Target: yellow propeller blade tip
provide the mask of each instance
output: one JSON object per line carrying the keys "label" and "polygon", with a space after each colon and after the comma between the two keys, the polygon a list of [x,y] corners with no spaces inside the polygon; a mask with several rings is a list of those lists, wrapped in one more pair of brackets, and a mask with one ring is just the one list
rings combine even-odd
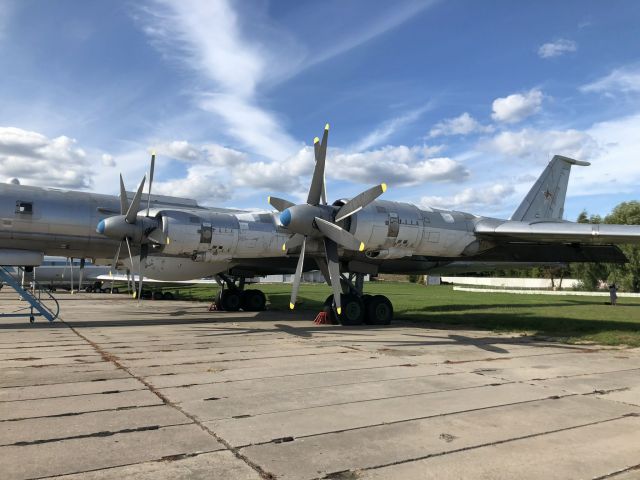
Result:
{"label": "yellow propeller blade tip", "polygon": [[156,154],[156,153],[154,149],[151,153],[152,156],[155,156]]}
{"label": "yellow propeller blade tip", "polygon": [[340,315],[342,310],[341,307],[338,307],[337,310],[337,314]]}
{"label": "yellow propeller blade tip", "polygon": [[359,247],[359,251],[361,252],[364,251],[365,247],[365,246],[364,242],[361,242]]}
{"label": "yellow propeller blade tip", "polygon": [[166,242],[168,246],[171,242],[170,239],[171,238],[167,237],[167,242]]}
{"label": "yellow propeller blade tip", "polygon": [[314,144],[316,144],[320,142],[320,139],[317,137],[315,137],[314,140]]}
{"label": "yellow propeller blade tip", "polygon": [[383,193],[386,192],[387,188],[387,184],[382,182],[381,187]]}
{"label": "yellow propeller blade tip", "polygon": [[285,242],[282,246],[282,250],[283,252],[286,251],[286,244]]}
{"label": "yellow propeller blade tip", "polygon": [[295,306],[293,303],[290,303],[289,306],[291,310],[293,310]]}
{"label": "yellow propeller blade tip", "polygon": [[326,123],[325,128],[325,130],[329,130],[330,126],[329,123]]}
{"label": "yellow propeller blade tip", "polygon": [[267,198],[267,202],[270,203],[270,198],[272,197],[268,196]]}

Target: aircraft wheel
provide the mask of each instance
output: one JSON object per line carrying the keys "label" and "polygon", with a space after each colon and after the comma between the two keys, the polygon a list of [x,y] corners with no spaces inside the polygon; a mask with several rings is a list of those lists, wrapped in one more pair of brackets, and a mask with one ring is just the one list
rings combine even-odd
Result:
{"label": "aircraft wheel", "polygon": [[168,291],[163,293],[165,294],[163,296],[165,301],[166,300],[173,300],[175,298],[173,293]]}
{"label": "aircraft wheel", "polygon": [[369,317],[369,305],[373,296],[373,295],[368,294],[364,294],[361,298],[363,302],[364,306],[365,315],[364,318],[364,323],[367,324],[372,324]]}
{"label": "aircraft wheel", "polygon": [[119,292],[119,291],[118,287],[113,287],[115,288],[110,289],[110,292],[114,294],[118,294]]}
{"label": "aircraft wheel", "polygon": [[[87,293],[91,293],[93,290],[91,286],[89,286],[85,288],[85,292]],[[53,291],[52,289],[51,291]]]}
{"label": "aircraft wheel", "polygon": [[354,295],[350,294],[342,294],[342,311],[338,318],[341,324],[347,326],[362,324],[365,316],[365,312],[364,305],[361,299]]}
{"label": "aircraft wheel", "polygon": [[334,297],[332,293],[331,295],[328,296],[324,302],[323,306],[327,306],[331,307],[333,305],[333,301]]}
{"label": "aircraft wheel", "polygon": [[262,291],[258,290],[246,290],[242,292],[241,301],[241,306],[244,311],[261,311],[265,309],[266,303],[266,297]]}
{"label": "aircraft wheel", "polygon": [[237,290],[233,289],[226,289],[228,290],[223,290],[220,296],[220,301],[222,306],[225,311],[238,311],[241,306],[241,292]]}
{"label": "aircraft wheel", "polygon": [[387,325],[391,323],[393,316],[393,307],[389,299],[382,295],[376,295],[371,297],[367,303],[367,323],[375,325]]}

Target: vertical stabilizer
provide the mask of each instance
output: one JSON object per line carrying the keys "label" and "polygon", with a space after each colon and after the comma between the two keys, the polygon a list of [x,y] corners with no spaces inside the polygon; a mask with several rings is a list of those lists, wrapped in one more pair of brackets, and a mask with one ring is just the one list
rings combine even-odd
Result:
{"label": "vertical stabilizer", "polygon": [[555,155],[512,216],[510,220],[521,221],[529,221],[541,219],[563,220],[564,206],[570,172],[572,165],[587,166],[591,164],[559,155]]}

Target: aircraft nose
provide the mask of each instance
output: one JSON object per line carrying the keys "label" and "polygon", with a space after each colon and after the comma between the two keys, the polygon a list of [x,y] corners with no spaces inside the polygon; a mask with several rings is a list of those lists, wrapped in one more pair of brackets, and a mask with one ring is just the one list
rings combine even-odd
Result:
{"label": "aircraft nose", "polygon": [[289,209],[286,209],[280,213],[280,221],[282,225],[286,227],[290,224],[291,220],[291,213]]}
{"label": "aircraft nose", "polygon": [[104,220],[101,220],[98,224],[96,229],[97,233],[104,234],[105,228],[105,224]]}

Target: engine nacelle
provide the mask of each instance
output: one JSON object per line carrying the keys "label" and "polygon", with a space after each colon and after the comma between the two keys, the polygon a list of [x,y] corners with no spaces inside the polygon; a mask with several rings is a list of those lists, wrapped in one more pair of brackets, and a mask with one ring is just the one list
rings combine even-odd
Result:
{"label": "engine nacelle", "polygon": [[349,231],[365,244],[365,250],[370,258],[395,259],[414,255],[455,257],[480,251],[484,247],[473,242],[477,240],[473,232],[473,216],[461,212],[432,209],[427,208],[423,210],[412,204],[380,200],[376,200],[352,216]]}
{"label": "engine nacelle", "polygon": [[[203,253],[215,252],[216,258],[229,257],[235,252],[238,238],[238,221],[234,215],[229,214],[206,212],[199,214],[194,212],[174,211],[163,211],[161,215],[162,221],[162,231],[165,245],[162,252],[169,255],[186,255],[194,258]],[[202,255],[198,260],[203,260]]]}

